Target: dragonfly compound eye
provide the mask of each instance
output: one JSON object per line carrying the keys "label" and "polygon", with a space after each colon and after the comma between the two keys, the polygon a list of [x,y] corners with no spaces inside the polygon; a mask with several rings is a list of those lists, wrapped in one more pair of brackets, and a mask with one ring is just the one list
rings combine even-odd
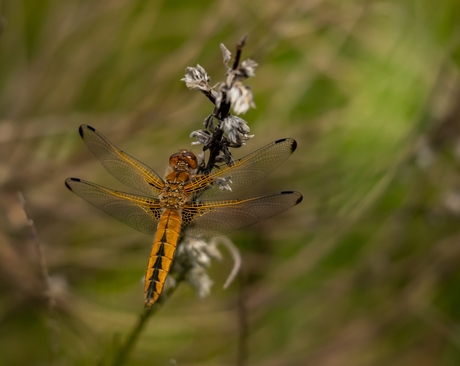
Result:
{"label": "dragonfly compound eye", "polygon": [[196,169],[197,165],[197,159],[195,155],[191,152],[186,150],[181,150],[181,151],[172,155],[169,162],[171,167],[187,166],[191,168],[192,169]]}
{"label": "dragonfly compound eye", "polygon": [[197,159],[195,155],[192,152],[188,151],[184,153],[183,156],[187,161],[191,169],[196,169],[197,165]]}

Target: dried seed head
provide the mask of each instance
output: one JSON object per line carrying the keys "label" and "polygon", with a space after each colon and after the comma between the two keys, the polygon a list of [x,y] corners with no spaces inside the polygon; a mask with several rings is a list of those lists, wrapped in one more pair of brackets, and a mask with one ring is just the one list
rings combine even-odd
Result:
{"label": "dried seed head", "polygon": [[196,68],[194,67],[186,67],[186,73],[185,78],[182,78],[181,81],[184,81],[189,89],[196,90],[200,90],[208,92],[212,89],[209,84],[210,79],[203,67],[198,64]]}
{"label": "dried seed head", "polygon": [[197,171],[199,171],[205,168],[206,164],[205,156],[205,152],[203,151],[197,155],[197,163],[198,161]]}
{"label": "dried seed head", "polygon": [[254,60],[248,59],[244,60],[238,70],[239,70],[239,74],[240,80],[255,76],[255,69],[258,65]]}
{"label": "dried seed head", "polygon": [[176,259],[187,266],[191,267],[200,266],[205,267],[209,267],[211,259],[217,259],[219,260],[223,258],[215,245],[211,245],[204,240],[190,237],[186,237],[181,243],[178,247],[176,255]]}
{"label": "dried seed head", "polygon": [[227,72],[231,70],[231,69],[228,65],[228,64],[231,59],[232,54],[231,53],[222,42],[220,45],[220,46],[222,53],[223,58],[223,62],[227,69]]}
{"label": "dried seed head", "polygon": [[201,144],[207,146],[211,142],[212,136],[207,130],[195,130],[197,131],[193,131],[190,135],[190,138],[194,138],[197,140],[193,142],[192,141],[192,145],[197,145]]}
{"label": "dried seed head", "polygon": [[186,281],[195,288],[199,297],[204,297],[209,294],[213,282],[208,275],[206,270],[210,265],[212,259],[222,260],[222,256],[213,240],[209,243],[201,239],[186,237],[177,248],[174,264],[173,271],[181,272],[186,271]]}
{"label": "dried seed head", "polygon": [[246,141],[247,141],[255,135],[249,135],[250,129],[245,120],[236,116],[230,115],[222,122],[222,130],[226,133],[228,141],[229,141],[232,147],[240,147],[244,145]]}
{"label": "dried seed head", "polygon": [[[231,166],[234,162],[230,148],[241,147],[252,137],[249,126],[245,120],[229,113],[232,108],[235,114],[245,113],[251,108],[255,108],[253,97],[251,89],[243,84],[244,80],[255,75],[255,69],[258,65],[255,61],[248,59],[240,63],[241,52],[245,41],[244,37],[237,46],[236,54],[233,65],[229,66],[232,56],[231,52],[222,44],[220,46],[224,64],[226,68],[226,80],[212,87],[209,85],[210,79],[204,69],[200,65],[186,68],[186,76],[182,79],[188,88],[201,91],[214,105],[214,110],[204,121],[204,129],[194,131],[189,135],[196,140],[191,145],[203,144],[203,153],[199,155],[199,163],[198,174],[208,174],[217,166],[223,163]],[[191,285],[196,289],[198,296],[203,297],[209,294],[213,282],[208,275],[206,271],[210,265],[212,259],[221,259],[221,253],[216,249],[219,243],[227,247],[235,262],[233,270],[226,282],[225,287],[234,279],[241,265],[241,258],[238,250],[227,238],[223,237],[212,239],[208,242],[200,239],[185,237],[178,247],[173,265],[172,272],[182,274]],[[232,177],[216,178],[212,182],[222,191],[232,191]],[[209,159],[206,164],[204,153],[209,150]]]}
{"label": "dried seed head", "polygon": [[189,284],[194,287],[199,298],[203,298],[209,295],[211,291],[211,288],[214,283],[211,279],[206,271],[203,267],[193,267],[187,272],[186,279]]}
{"label": "dried seed head", "polygon": [[253,95],[250,87],[243,85],[241,81],[237,81],[233,83],[233,84],[227,92],[226,94],[227,98],[227,102],[229,102],[235,114],[242,114],[247,112],[251,107],[255,109],[255,104],[253,100]]}

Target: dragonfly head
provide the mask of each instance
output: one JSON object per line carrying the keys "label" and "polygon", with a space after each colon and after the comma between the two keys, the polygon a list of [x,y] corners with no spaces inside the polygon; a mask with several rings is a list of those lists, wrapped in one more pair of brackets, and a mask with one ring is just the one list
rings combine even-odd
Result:
{"label": "dragonfly head", "polygon": [[193,170],[197,168],[197,159],[195,155],[191,152],[186,150],[180,150],[180,152],[173,154],[170,158],[169,163],[172,168],[177,171],[188,171]]}

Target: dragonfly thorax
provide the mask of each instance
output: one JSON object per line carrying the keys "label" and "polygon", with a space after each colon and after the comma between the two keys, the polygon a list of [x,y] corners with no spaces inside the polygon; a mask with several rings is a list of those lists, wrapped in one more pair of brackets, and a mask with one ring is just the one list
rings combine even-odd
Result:
{"label": "dragonfly thorax", "polygon": [[188,196],[183,193],[178,191],[167,191],[159,195],[160,201],[160,205],[162,208],[175,209],[179,209],[183,207],[188,200]]}
{"label": "dragonfly thorax", "polygon": [[[165,186],[163,191],[160,195],[160,206],[164,208],[170,208],[179,209],[183,207],[188,200],[188,196],[184,192],[184,188],[185,182],[177,179],[171,180],[165,179]],[[184,178],[189,176],[188,173],[182,172],[179,173],[175,172],[168,173],[168,177],[172,175],[177,176]]]}
{"label": "dragonfly thorax", "polygon": [[163,191],[160,195],[160,205],[164,208],[173,208],[178,209],[185,205],[185,204],[189,199],[184,190],[185,185],[190,179],[190,173],[183,171],[178,171],[172,170],[165,178]]}

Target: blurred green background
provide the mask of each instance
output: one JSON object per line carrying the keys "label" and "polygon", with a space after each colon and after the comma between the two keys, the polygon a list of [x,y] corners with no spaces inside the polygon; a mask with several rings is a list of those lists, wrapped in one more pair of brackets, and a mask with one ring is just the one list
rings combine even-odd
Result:
{"label": "blurred green background", "polygon": [[[242,276],[227,291],[221,288],[233,264],[225,249],[223,262],[214,262],[209,272],[215,283],[211,296],[199,300],[191,287],[183,283],[158,313],[150,319],[127,364],[137,365],[205,365],[257,365],[365,366],[370,365],[460,365],[460,4],[458,0],[358,1],[318,0],[284,2],[272,0],[232,1],[50,0],[2,0],[0,10],[0,365],[109,365],[114,349],[132,328],[143,307],[142,280],[152,240],[90,206],[64,188],[64,178],[78,177],[119,189],[124,189],[94,158],[77,134],[80,123],[94,126],[118,146],[162,173],[172,152],[190,146],[189,132],[198,129],[213,107],[199,92],[189,91],[181,80],[187,66],[203,65],[210,75],[212,84],[225,78],[219,46],[222,41],[231,51],[244,33],[250,36],[243,55],[259,62],[255,78],[249,79],[258,108],[244,115],[256,137],[234,154],[237,158],[280,137],[295,137],[299,147],[290,160],[247,195],[290,189],[303,192],[304,202],[284,214],[230,236],[243,254]],[[42,245],[54,304],[49,312],[36,242],[16,192],[22,192]]]}

